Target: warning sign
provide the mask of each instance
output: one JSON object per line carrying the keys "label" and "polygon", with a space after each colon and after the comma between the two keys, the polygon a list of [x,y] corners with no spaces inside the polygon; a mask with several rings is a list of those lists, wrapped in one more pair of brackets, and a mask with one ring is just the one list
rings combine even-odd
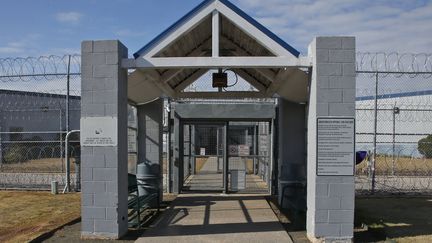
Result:
{"label": "warning sign", "polygon": [[247,145],[229,145],[229,155],[232,156],[249,156],[250,154],[250,147]]}
{"label": "warning sign", "polygon": [[355,149],[355,120],[352,118],[318,118],[317,145],[317,175],[337,175],[341,176],[346,175],[354,175]]}
{"label": "warning sign", "polygon": [[229,145],[229,155],[232,156],[238,156],[238,145]]}

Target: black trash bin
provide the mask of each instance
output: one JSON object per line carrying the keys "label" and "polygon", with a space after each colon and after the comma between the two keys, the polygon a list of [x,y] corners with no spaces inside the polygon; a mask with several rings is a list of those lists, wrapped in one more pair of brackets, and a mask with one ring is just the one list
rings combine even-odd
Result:
{"label": "black trash bin", "polygon": [[[138,192],[140,196],[144,196],[153,194],[157,194],[158,195],[157,200],[160,200],[160,196],[159,194],[160,188],[159,184],[160,178],[160,166],[157,164],[141,163],[137,165],[137,171],[136,175],[138,187]],[[152,202],[152,207],[156,207],[158,202],[156,202],[158,201]]]}

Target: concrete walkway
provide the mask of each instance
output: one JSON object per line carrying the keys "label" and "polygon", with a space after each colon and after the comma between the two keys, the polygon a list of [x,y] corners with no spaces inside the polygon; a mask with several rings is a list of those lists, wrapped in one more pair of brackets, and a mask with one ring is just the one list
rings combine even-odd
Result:
{"label": "concrete walkway", "polygon": [[292,242],[290,238],[279,222],[263,195],[230,195],[206,194],[182,194],[173,202],[171,206],[162,216],[137,242],[213,242]]}

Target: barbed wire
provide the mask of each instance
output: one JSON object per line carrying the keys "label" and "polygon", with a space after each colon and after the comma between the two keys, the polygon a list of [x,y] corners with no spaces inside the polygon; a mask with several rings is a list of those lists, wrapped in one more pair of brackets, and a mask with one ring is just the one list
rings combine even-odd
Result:
{"label": "barbed wire", "polygon": [[[35,57],[12,57],[0,58],[0,81],[6,82],[11,81],[20,81],[43,80],[41,79],[51,80],[61,78],[67,75],[68,64],[70,55],[70,75],[78,77],[81,73],[81,56],[77,54],[59,56],[54,55]],[[392,75],[407,75],[410,77],[416,77],[420,76],[426,78],[432,77],[432,53],[402,53],[392,52],[388,53],[380,52],[356,52],[356,66],[357,72],[372,73],[379,72],[381,76]]]}
{"label": "barbed wire", "polygon": [[369,72],[374,73],[379,72],[383,76],[392,74],[397,75],[406,75],[413,77],[421,76],[425,78],[429,78],[432,77],[432,53],[401,53],[393,52],[389,53],[379,52],[356,52],[356,68],[357,72]]}
{"label": "barbed wire", "polygon": [[[63,78],[68,74],[68,65],[70,65],[69,75],[76,76],[81,74],[81,56],[77,54],[72,55],[56,56],[56,55],[33,57],[16,57],[0,58],[0,81],[6,82],[19,81],[46,80],[53,80]],[[70,64],[69,61],[69,56],[70,58]]]}

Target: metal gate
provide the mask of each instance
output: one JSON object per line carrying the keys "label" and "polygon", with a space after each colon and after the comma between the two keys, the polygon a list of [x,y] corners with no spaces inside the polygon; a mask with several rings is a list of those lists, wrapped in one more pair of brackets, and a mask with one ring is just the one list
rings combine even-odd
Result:
{"label": "metal gate", "polygon": [[198,123],[193,123],[183,124],[183,166],[184,183],[183,188],[183,192],[220,192],[241,193],[269,193],[271,177],[271,168],[270,127],[269,122],[232,122]]}

